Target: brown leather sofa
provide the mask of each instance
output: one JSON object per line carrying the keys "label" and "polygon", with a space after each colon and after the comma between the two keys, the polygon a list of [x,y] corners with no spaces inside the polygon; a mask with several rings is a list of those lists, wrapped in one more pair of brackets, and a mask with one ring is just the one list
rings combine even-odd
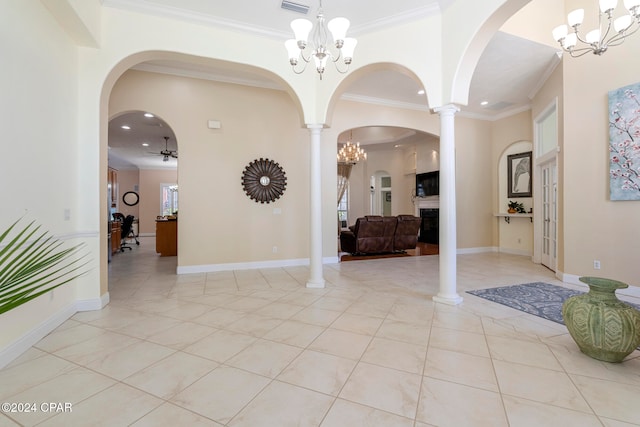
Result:
{"label": "brown leather sofa", "polygon": [[415,249],[417,245],[419,232],[421,224],[421,218],[411,215],[397,215],[397,223],[396,230],[394,234],[394,251],[404,251],[408,249]]}
{"label": "brown leather sofa", "polygon": [[342,231],[340,234],[340,242],[342,251],[354,254],[373,254],[397,252],[415,248],[417,243],[417,237],[420,226],[420,218],[409,215],[400,215],[396,217],[370,216],[361,217],[357,219],[355,225],[351,226],[349,230]]}

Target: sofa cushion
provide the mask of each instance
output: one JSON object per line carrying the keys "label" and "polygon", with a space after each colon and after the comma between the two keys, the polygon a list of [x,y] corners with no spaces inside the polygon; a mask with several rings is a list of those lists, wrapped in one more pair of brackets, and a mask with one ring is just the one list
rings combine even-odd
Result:
{"label": "sofa cushion", "polygon": [[394,236],[394,251],[403,251],[409,249],[413,249],[416,247],[418,239],[418,233],[420,229],[421,222],[421,218],[411,215],[397,215],[397,224]]}

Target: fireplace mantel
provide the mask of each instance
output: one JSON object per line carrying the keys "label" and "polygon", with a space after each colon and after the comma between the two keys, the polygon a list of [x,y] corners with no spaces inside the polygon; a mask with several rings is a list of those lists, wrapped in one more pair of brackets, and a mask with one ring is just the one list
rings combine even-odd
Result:
{"label": "fireplace mantel", "polygon": [[415,207],[415,215],[420,217],[420,209],[439,209],[439,196],[430,196],[426,197],[422,197],[416,198],[414,203]]}

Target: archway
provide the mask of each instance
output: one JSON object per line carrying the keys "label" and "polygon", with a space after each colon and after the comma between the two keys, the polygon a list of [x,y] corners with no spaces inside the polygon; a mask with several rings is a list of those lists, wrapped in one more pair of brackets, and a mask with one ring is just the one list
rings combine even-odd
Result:
{"label": "archway", "polygon": [[[206,140],[219,139],[225,136],[224,130],[210,126],[209,120],[221,118],[209,113],[196,122],[191,122],[189,116],[182,113],[190,112],[196,115],[203,109],[189,102],[175,98],[175,93],[181,93],[178,82],[171,88],[163,87],[161,80],[170,78],[171,74],[139,70],[142,64],[159,64],[151,61],[181,61],[187,64],[210,63],[231,69],[239,68],[245,72],[267,77],[278,84],[277,97],[288,105],[287,119],[296,132],[307,133],[295,124],[301,120],[300,102],[292,96],[285,83],[275,75],[253,67],[227,63],[223,61],[209,60],[177,53],[159,52],[145,52],[127,58],[119,63],[111,72],[103,88],[101,111],[101,152],[100,161],[105,176],[107,167],[108,116],[114,112],[127,111],[131,109],[150,110],[170,122],[174,134],[180,142],[180,161],[203,162],[196,170],[216,170],[207,164],[207,159],[211,159],[211,154],[205,154],[197,151],[215,148],[222,150],[226,147],[241,145],[203,143]],[[127,84],[120,92],[134,91],[137,78],[146,76],[151,78],[157,89],[149,93],[146,97],[130,98],[124,103],[113,103],[113,95],[118,82],[125,75],[129,76]],[[182,204],[187,198],[183,198],[183,184],[197,182],[200,189],[229,179],[230,174],[212,179],[203,177],[198,180],[197,172],[192,168],[185,181],[182,176],[177,177],[181,184],[181,204],[185,208],[179,213],[200,212],[204,215],[205,209],[190,208],[188,203]],[[242,165],[231,164],[225,165],[241,172],[244,163],[267,153],[251,153],[243,154]],[[108,279],[106,275],[106,256],[101,269],[101,292],[105,294]],[[159,102],[160,99],[166,98],[165,90],[173,91],[175,102]],[[106,204],[100,211],[106,225],[108,210]],[[248,86],[221,82],[227,88],[240,88]],[[106,185],[101,185],[101,200],[106,200]],[[185,82],[186,77],[172,76],[173,81]],[[255,136],[248,138],[240,138],[240,141],[259,141]],[[227,126],[226,133],[231,129],[229,121],[223,121],[221,126]],[[204,204],[214,199],[205,197],[199,197]],[[228,99],[226,92],[218,96],[218,100]],[[302,157],[302,154],[292,149],[292,156]],[[268,88],[256,88],[256,92],[272,90]],[[297,150],[304,150],[305,146],[297,143]],[[205,83],[210,80],[198,79],[191,79]],[[198,239],[191,239],[190,244],[196,244]],[[221,193],[212,191],[206,193],[214,195]],[[193,135],[193,129],[197,129],[198,135]],[[292,168],[288,168],[287,172],[296,172]],[[150,216],[155,219],[157,213]],[[203,232],[199,238],[205,237]],[[180,170],[177,174],[184,175]],[[230,232],[233,228],[226,227]],[[217,154],[214,158],[221,158]]]}

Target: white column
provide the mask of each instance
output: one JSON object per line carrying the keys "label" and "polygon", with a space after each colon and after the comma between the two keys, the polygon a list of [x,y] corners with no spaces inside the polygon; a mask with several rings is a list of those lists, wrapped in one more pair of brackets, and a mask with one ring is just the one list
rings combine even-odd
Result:
{"label": "white column", "polygon": [[456,283],[456,258],[457,254],[456,213],[455,151],[454,122],[455,113],[460,110],[454,105],[449,104],[435,109],[440,116],[441,129],[440,140],[440,167],[439,182],[440,186],[439,227],[439,276],[440,286],[439,293],[433,297],[433,301],[453,305],[461,303],[463,298],[457,294]]}
{"label": "white column", "polygon": [[322,223],[321,164],[321,134],[323,126],[319,124],[308,125],[311,134],[310,155],[310,276],[306,284],[306,288],[325,288],[325,283],[323,276],[322,247]]}

